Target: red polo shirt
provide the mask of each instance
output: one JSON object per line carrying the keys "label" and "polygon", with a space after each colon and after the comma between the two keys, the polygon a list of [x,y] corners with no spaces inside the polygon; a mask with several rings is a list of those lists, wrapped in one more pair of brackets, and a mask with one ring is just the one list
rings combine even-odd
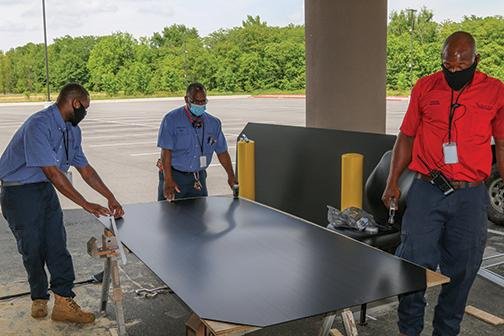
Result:
{"label": "red polo shirt", "polygon": [[[431,75],[421,78],[413,88],[409,106],[400,129],[403,134],[414,138],[412,160],[409,166],[411,170],[426,174],[433,169],[441,170],[450,180],[466,181],[471,182],[484,180],[490,175],[492,161],[491,138],[504,139],[504,84],[499,80],[477,71],[472,81],[463,91],[458,100],[459,107],[455,110],[452,124],[451,141],[457,144],[458,164],[444,164],[443,144],[448,142],[448,124],[451,101],[451,90],[444,77],[441,70]],[[454,91],[454,102],[460,92]]]}

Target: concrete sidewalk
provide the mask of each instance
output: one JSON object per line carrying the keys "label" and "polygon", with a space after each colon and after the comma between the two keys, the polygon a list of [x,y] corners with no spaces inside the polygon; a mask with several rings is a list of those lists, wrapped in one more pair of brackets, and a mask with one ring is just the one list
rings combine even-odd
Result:
{"label": "concrete sidewalk", "polygon": [[[174,295],[159,295],[152,299],[138,298],[133,291],[142,287],[153,288],[164,285],[138,258],[131,254],[128,257],[128,264],[122,268],[121,279],[125,293],[125,310],[128,334],[132,336],[139,335],[161,335],[182,336],[186,334],[184,324],[190,312]],[[98,318],[94,325],[84,326],[54,322],[47,318],[39,321],[30,317],[30,297],[24,297],[0,302],[0,335],[42,335],[46,336],[81,335],[112,336],[115,325],[113,304],[109,304],[109,316]],[[86,242],[91,236],[100,237],[102,228],[93,217],[81,210],[66,210],[64,214],[67,231],[69,249],[73,257],[77,280],[85,280],[102,269],[102,262],[86,255]],[[21,292],[28,289],[25,273],[20,256],[17,252],[15,241],[3,218],[0,218],[0,296]],[[368,312],[370,316],[368,326],[358,327],[360,335],[397,335],[395,323],[396,299],[392,299],[373,304]],[[470,295],[469,304],[497,315],[504,316],[504,289],[478,277]],[[315,317],[264,329],[251,334],[256,336],[291,335],[316,335],[320,327],[322,318]],[[504,326],[494,327],[467,315],[462,324],[462,335],[504,335]],[[85,308],[97,312],[99,303],[101,286],[95,284],[76,287],[77,302]],[[428,302],[426,326],[423,335],[430,335],[431,330],[430,322],[439,288],[428,291]],[[488,249],[494,252],[504,253],[503,236],[489,234]],[[335,322],[334,327],[344,331],[340,319]],[[503,229],[490,224],[493,230],[504,231]]]}

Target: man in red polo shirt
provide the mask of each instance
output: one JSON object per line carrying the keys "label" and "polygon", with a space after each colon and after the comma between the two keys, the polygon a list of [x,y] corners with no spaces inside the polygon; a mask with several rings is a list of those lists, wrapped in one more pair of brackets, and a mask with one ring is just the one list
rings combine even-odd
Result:
{"label": "man in red polo shirt", "polygon": [[[451,282],[443,286],[438,299],[433,322],[433,335],[458,336],[468,294],[480,266],[485,246],[488,197],[484,181],[490,174],[492,161],[491,136],[495,139],[497,161],[500,175],[504,177],[504,83],[476,70],[480,57],[476,52],[475,39],[467,32],[456,32],[447,38],[442,49],[442,70],[420,79],[413,88],[410,103],[394,147],[390,172],[383,196],[384,203],[388,207],[392,198],[399,199],[398,177],[406,167],[418,174],[408,194],[407,208],[402,222],[401,243],[395,254],[435,271],[439,265],[442,273],[450,277]],[[401,335],[419,336],[423,328],[425,302],[424,291],[399,296],[398,325]]]}

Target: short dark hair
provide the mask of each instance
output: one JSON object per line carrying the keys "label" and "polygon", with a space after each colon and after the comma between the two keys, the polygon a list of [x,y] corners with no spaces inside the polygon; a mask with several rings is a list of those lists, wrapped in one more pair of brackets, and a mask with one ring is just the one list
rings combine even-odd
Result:
{"label": "short dark hair", "polygon": [[191,96],[197,91],[204,91],[202,92],[206,94],[206,90],[203,84],[196,82],[189,84],[186,91],[186,96]]}
{"label": "short dark hair", "polygon": [[60,91],[60,92],[57,99],[57,103],[61,103],[67,100],[76,98],[81,99],[89,98],[89,92],[81,85],[77,83],[69,83],[65,85],[64,85]]}

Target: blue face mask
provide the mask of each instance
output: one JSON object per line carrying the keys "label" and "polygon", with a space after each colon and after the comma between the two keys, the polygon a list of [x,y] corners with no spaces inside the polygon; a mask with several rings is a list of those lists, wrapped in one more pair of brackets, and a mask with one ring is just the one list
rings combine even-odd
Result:
{"label": "blue face mask", "polygon": [[198,117],[199,117],[205,113],[206,109],[206,105],[204,105],[190,104],[190,109],[191,113]]}

